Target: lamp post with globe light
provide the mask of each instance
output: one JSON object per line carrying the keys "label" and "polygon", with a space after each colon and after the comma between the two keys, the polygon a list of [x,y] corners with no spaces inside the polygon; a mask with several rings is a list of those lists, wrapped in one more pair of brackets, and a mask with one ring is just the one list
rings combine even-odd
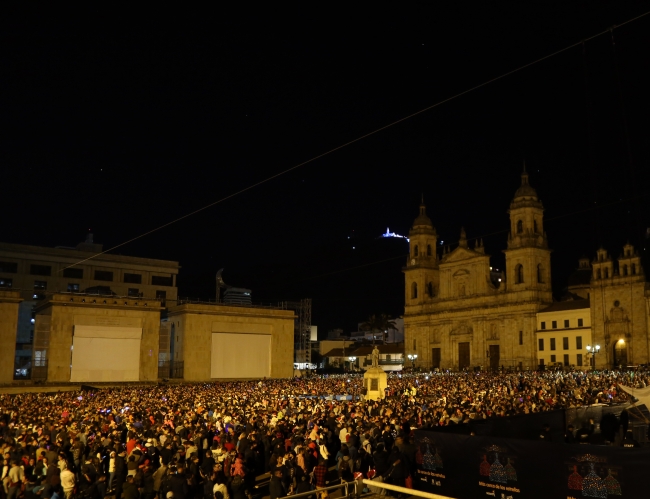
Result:
{"label": "lamp post with globe light", "polygon": [[418,355],[416,354],[410,354],[406,357],[412,362],[412,367],[414,371],[415,368],[415,360],[417,359]]}
{"label": "lamp post with globe light", "polygon": [[592,368],[595,368],[596,363],[595,362],[595,358],[596,354],[598,354],[600,349],[600,345],[597,344],[592,346],[591,345],[587,345],[586,349],[588,353],[589,353],[591,357],[590,362]]}
{"label": "lamp post with globe light", "polygon": [[357,359],[357,358],[353,356],[350,356],[349,359],[352,371],[356,371],[356,367],[355,363]]}

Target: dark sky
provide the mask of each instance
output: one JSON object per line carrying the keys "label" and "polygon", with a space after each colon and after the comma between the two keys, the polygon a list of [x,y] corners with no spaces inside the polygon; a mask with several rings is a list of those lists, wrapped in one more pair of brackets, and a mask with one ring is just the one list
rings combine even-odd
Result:
{"label": "dark sky", "polygon": [[[76,245],[91,228],[96,240],[109,248],[409,114],[650,10],[650,2],[484,2],[457,10],[420,10],[408,5],[356,15],[313,5],[300,11],[229,15],[215,11],[140,23],[111,23],[100,15],[84,21],[39,15],[6,17],[0,40],[3,132],[0,139],[2,170],[1,241],[44,245]],[[445,243],[455,243],[462,225],[470,238],[482,236],[495,266],[502,265],[508,225],[506,211],[519,182],[523,159],[545,207],[556,296],[583,253],[592,256],[600,243],[617,256],[626,239],[642,244],[642,228],[648,226],[650,161],[650,15],[615,30],[616,55],[609,35],[602,36],[461,97],[264,184],[115,251],[124,254],[177,260],[181,263],[180,296],[214,297],[214,273],[223,266],[226,283],[253,289],[254,302],[313,298],[313,321],[323,333],[333,327],[353,328],[372,313],[402,314],[405,241],[376,239],[387,228],[406,235],[423,194],[432,220]]]}

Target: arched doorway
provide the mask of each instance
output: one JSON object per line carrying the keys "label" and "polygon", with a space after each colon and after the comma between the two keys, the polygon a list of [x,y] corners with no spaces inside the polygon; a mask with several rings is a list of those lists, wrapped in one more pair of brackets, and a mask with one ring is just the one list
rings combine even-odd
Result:
{"label": "arched doorway", "polygon": [[614,344],[613,351],[614,359],[613,366],[616,367],[620,365],[625,366],[628,364],[627,351],[627,344],[624,339],[620,339]]}

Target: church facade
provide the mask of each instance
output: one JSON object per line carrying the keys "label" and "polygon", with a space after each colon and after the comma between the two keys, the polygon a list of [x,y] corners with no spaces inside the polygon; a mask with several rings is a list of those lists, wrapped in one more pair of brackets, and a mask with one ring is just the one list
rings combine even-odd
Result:
{"label": "church facade", "polygon": [[[403,271],[405,275],[405,354],[416,353],[419,367],[460,370],[479,366],[492,369],[502,366],[529,370],[539,365],[537,313],[552,305],[550,251],[544,229],[543,206],[525,171],[521,175],[521,185],[515,193],[509,208],[510,227],[505,254],[505,272],[496,277],[480,239],[471,247],[462,228],[458,247],[439,256],[437,250],[438,236],[423,203],[410,231],[410,253]],[[593,340],[603,345],[603,353],[595,358],[596,367],[610,366],[624,358],[627,363],[647,363],[649,354],[648,333],[650,299],[639,258],[629,244],[616,265],[604,250],[599,250],[586,280],[568,288],[575,297],[589,299]]]}

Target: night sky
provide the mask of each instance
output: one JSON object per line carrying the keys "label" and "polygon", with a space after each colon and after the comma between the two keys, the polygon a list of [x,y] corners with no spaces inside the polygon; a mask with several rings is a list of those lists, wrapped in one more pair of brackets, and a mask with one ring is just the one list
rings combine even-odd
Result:
{"label": "night sky", "polygon": [[[6,18],[0,39],[3,133],[0,137],[2,169],[0,240],[15,243],[74,246],[91,230],[105,248],[112,247],[403,117],[650,10],[650,2],[477,2],[481,7],[423,11],[407,5],[355,15],[314,4],[306,10],[228,16],[219,12],[147,22],[111,23],[97,15],[92,22],[36,16]],[[421,194],[442,241],[453,246],[463,225],[470,239],[481,236],[496,268],[503,265],[509,221],[506,211],[519,182],[523,161],[546,209],[546,229],[551,249],[554,293],[558,299],[580,255],[593,256],[600,243],[617,257],[627,239],[642,247],[645,227],[650,226],[650,91],[650,15],[615,29],[616,54],[609,33],[451,101],[232,198],[114,251],[123,254],[180,261],[179,296],[214,298],[214,273],[223,266],[226,283],[252,289],[255,303],[313,298],[313,320],[322,334],[337,326],[349,331],[373,313],[403,314],[403,267],[408,249],[405,240],[377,238],[388,228],[405,235],[417,213]]]}

